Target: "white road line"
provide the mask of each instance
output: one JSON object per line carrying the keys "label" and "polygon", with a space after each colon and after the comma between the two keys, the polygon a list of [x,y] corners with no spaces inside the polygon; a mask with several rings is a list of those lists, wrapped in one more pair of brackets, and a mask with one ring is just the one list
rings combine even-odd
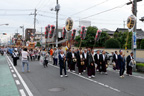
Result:
{"label": "white road line", "polygon": [[[142,76],[130,75],[130,76],[141,79],[144,79],[144,77]],[[114,72],[118,74],[119,74],[119,72],[112,70],[111,71],[112,67],[109,71]],[[124,71],[124,75],[128,75],[125,73]]]}
{"label": "white road line", "polygon": [[[102,83],[94,80],[92,79],[90,79],[81,75],[71,72],[68,73],[70,73],[77,76],[87,80],[93,82],[102,86],[113,90],[117,92],[121,92],[121,91],[108,85]],[[59,67],[57,66],[55,66],[51,64],[48,64],[54,67],[59,69]]]}
{"label": "white road line", "polygon": [[20,91],[21,96],[26,96],[26,95],[23,89],[18,90]]}
{"label": "white road line", "polygon": [[16,74],[12,74],[14,75],[12,76],[16,78],[17,77]]}
{"label": "white road line", "polygon": [[19,80],[15,80],[16,84],[19,85],[20,85],[20,84]]}
{"label": "white road line", "polygon": [[11,70],[11,72],[14,72],[14,70]]}
{"label": "white road line", "polygon": [[[16,73],[24,87],[27,92],[29,96],[33,96],[32,92],[30,90],[25,82],[17,70],[13,65],[12,61],[10,60],[8,56],[7,57],[9,61]],[[25,96],[25,95],[24,94],[24,96]]]}

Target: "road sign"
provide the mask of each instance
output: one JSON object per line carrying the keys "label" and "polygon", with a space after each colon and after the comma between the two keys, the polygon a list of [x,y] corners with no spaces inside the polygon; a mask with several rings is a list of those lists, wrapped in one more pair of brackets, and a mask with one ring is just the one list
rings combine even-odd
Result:
{"label": "road sign", "polygon": [[136,41],[136,32],[133,32],[133,43],[134,41],[133,46],[135,50],[137,48]]}

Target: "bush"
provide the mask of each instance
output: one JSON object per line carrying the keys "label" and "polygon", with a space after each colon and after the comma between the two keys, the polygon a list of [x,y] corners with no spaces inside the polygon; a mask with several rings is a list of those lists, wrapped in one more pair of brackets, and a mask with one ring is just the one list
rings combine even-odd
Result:
{"label": "bush", "polygon": [[117,40],[112,38],[108,40],[107,40],[105,44],[105,48],[120,48],[120,42]]}
{"label": "bush", "polygon": [[142,39],[141,44],[141,49],[144,49],[144,39]]}
{"label": "bush", "polygon": [[144,63],[138,63],[135,65],[139,66],[144,67]]}

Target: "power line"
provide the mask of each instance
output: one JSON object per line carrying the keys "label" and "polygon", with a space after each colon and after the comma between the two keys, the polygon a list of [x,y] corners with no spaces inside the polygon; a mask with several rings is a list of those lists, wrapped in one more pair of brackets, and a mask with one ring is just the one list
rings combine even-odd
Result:
{"label": "power line", "polygon": [[96,15],[97,15],[107,12],[111,11],[118,8],[121,8],[127,4],[122,4],[124,5],[117,6],[113,8],[100,12],[97,13],[86,17],[80,19],[84,19],[95,16]]}
{"label": "power line", "polygon": [[20,16],[29,15],[31,14],[0,14],[0,16]]}
{"label": "power line", "polygon": [[106,0],[102,2],[92,6],[88,8],[78,12],[71,15],[72,16],[76,15],[83,12],[93,8],[106,2],[110,0]]}
{"label": "power line", "polygon": [[0,11],[31,11],[35,9],[33,9],[0,9]]}

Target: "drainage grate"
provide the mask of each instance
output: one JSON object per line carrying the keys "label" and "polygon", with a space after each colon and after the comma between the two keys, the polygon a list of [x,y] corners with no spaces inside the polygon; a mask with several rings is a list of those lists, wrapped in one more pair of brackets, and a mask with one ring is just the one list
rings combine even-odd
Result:
{"label": "drainage grate", "polygon": [[55,92],[60,92],[66,90],[63,88],[50,88],[52,89],[48,89],[48,91]]}

